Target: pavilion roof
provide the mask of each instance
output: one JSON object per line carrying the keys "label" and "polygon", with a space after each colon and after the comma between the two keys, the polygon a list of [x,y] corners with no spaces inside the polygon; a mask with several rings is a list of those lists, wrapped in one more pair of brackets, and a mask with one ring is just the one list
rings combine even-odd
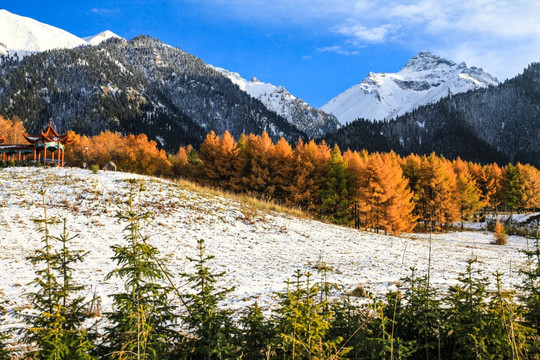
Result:
{"label": "pavilion roof", "polygon": [[38,135],[32,135],[25,133],[23,135],[27,141],[33,144],[40,141],[45,142],[59,142],[65,145],[71,144],[75,140],[70,138],[69,138],[67,133],[63,135],[58,134],[56,130],[52,126],[52,122],[49,122],[49,126]]}

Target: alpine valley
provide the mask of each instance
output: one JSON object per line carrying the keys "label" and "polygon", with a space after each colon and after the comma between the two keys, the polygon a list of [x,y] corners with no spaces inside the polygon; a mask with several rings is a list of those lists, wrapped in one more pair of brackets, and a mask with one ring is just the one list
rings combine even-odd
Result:
{"label": "alpine valley", "polygon": [[94,135],[106,130],[128,133],[145,133],[168,151],[175,152],[180,145],[191,144],[198,147],[207,132],[214,131],[218,134],[228,131],[237,138],[243,133],[261,134],[265,130],[274,141],[283,136],[289,142],[311,138],[323,139],[330,145],[337,144],[343,149],[378,151],[393,150],[401,154],[437,152],[451,158],[459,156],[467,160],[483,162],[526,162],[540,166],[540,64],[532,64],[521,74],[500,84],[494,77],[477,67],[470,67],[423,51],[408,61],[400,71],[393,73],[370,74],[362,81],[331,100],[320,109],[315,109],[283,88],[253,78],[250,82],[234,72],[206,64],[199,58],[147,36],[126,40],[108,31],[82,39],[63,30],[0,9],[0,114],[8,118],[19,117],[28,131],[37,132],[50,120],[60,132],[70,129],[82,134]]}

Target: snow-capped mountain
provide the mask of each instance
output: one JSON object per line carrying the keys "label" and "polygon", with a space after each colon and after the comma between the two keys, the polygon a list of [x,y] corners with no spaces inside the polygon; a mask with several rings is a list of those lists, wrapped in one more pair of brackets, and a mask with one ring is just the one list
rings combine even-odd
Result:
{"label": "snow-capped mountain", "polygon": [[239,74],[222,68],[210,66],[221,73],[228,78],[242,90],[254,98],[259,100],[270,110],[280,115],[311,137],[318,137],[334,131],[338,129],[340,125],[336,117],[321,110],[312,107],[302,100],[289,93],[284,87],[262,82],[254,77],[249,81],[245,79]]}
{"label": "snow-capped mountain", "polygon": [[4,10],[0,10],[0,54],[13,54],[17,53],[20,57],[31,53],[60,48],[72,48],[83,45],[89,45],[86,41],[68,32],[50,25],[45,24],[30,18],[17,15]]}
{"label": "snow-capped mountain", "polygon": [[111,31],[107,30],[92,36],[84,37],[83,40],[84,40],[91,45],[98,45],[102,42],[107,40],[111,38],[122,38]]}
{"label": "snow-capped mountain", "polygon": [[371,73],[360,83],[350,88],[325,104],[321,109],[336,116],[342,124],[347,123],[359,118],[377,121],[394,118],[404,114],[422,105],[430,104],[450,94],[455,94],[499,84],[497,79],[480,68],[473,67],[469,68],[463,62],[458,64],[453,61],[442,58],[429,52],[422,52],[410,59],[402,69],[396,73]]}
{"label": "snow-capped mountain", "polygon": [[34,53],[53,49],[72,48],[84,45],[98,45],[102,42],[111,38],[122,38],[108,30],[92,36],[81,38],[66,31],[30,18],[17,15],[6,10],[0,9],[0,55],[17,55],[21,57]]}

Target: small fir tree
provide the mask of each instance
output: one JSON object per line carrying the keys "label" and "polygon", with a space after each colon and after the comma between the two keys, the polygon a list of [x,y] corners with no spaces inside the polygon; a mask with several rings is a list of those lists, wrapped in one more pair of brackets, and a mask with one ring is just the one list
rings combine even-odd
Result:
{"label": "small fir tree", "polygon": [[443,316],[443,312],[440,299],[437,296],[438,290],[430,286],[427,275],[422,277],[417,276],[414,267],[411,271],[411,275],[402,280],[406,288],[403,294],[403,305],[396,309],[396,313],[395,320],[396,324],[394,336],[402,339],[410,344],[412,349],[411,356],[412,359],[437,359],[441,353],[440,344],[441,338],[440,333],[442,328]]}
{"label": "small fir tree", "polygon": [[364,341],[368,336],[368,325],[371,315],[371,310],[353,304],[350,296],[347,295],[335,301],[330,304],[333,315],[331,319],[331,325],[328,332],[327,338],[330,340],[337,340],[341,339],[340,348],[346,349],[348,358],[353,359],[361,359],[365,353],[364,348]]}
{"label": "small fir tree", "polygon": [[[278,326],[277,342],[278,354],[285,358],[298,359],[342,359],[349,349],[340,347],[341,337],[330,339],[327,336],[331,323],[332,313],[325,310],[327,303],[326,301],[319,302],[319,287],[311,282],[311,276],[310,272],[304,275],[298,270],[295,276],[294,283],[287,281],[287,292],[279,294],[281,307],[277,310]],[[305,276],[305,280],[301,279]]]}
{"label": "small fir tree", "polygon": [[[38,315],[25,317],[26,322],[30,325],[25,334],[25,341],[36,344],[36,350],[31,352],[31,355],[38,359],[61,359],[88,360],[94,358],[89,354],[93,346],[83,325],[88,316],[85,299],[77,295],[83,288],[74,284],[72,278],[75,264],[82,261],[84,256],[82,252],[69,250],[67,246],[68,242],[77,236],[72,237],[67,233],[65,220],[62,236],[52,237],[49,232],[49,226],[55,223],[55,219],[47,216],[45,201],[45,191],[40,191],[43,199],[44,215],[42,219],[35,220],[40,226],[40,230],[43,234],[42,240],[45,245],[40,249],[36,250],[34,255],[28,258],[34,265],[43,264],[41,269],[36,270],[37,276],[33,283],[37,286],[37,291],[29,294],[29,298]],[[52,244],[53,240],[61,242],[62,246],[59,251],[54,251]]]}
{"label": "small fir tree", "polygon": [[254,304],[247,308],[240,319],[240,325],[241,327],[238,346],[241,350],[242,359],[251,360],[257,360],[265,358],[270,358],[276,355],[272,341],[275,337],[275,328],[272,323],[265,318],[257,302],[254,303]]}
{"label": "small fir tree", "polygon": [[445,348],[442,352],[453,359],[467,359],[490,358],[488,344],[492,336],[486,320],[489,311],[487,285],[488,287],[488,279],[482,275],[481,270],[473,268],[474,260],[468,260],[466,271],[458,277],[459,284],[450,287],[449,294],[445,299],[447,307],[446,322],[447,320],[447,329],[445,332]]}
{"label": "small fir tree", "polygon": [[8,338],[9,340],[9,335],[5,333],[1,332],[3,333],[0,333],[0,360],[10,360],[11,358],[11,352],[8,347],[7,342]]}
{"label": "small fir tree", "polygon": [[[130,180],[130,190],[128,202],[128,208],[126,212],[118,212],[117,217],[127,223],[125,230],[126,246],[113,245],[113,260],[117,263],[118,267],[107,275],[106,279],[116,276],[120,277],[125,283],[125,292],[113,294],[113,311],[106,314],[108,320],[111,324],[105,329],[104,344],[102,350],[104,357],[110,359],[162,359],[169,355],[176,334],[172,327],[177,317],[174,313],[174,307],[170,301],[171,287],[162,285],[169,275],[164,266],[157,248],[148,243],[148,236],[141,234],[142,222],[150,220],[151,212],[136,213],[133,204],[135,188],[138,184],[136,180]],[[139,192],[143,191],[143,187],[139,186]]]}
{"label": "small fir tree", "polygon": [[[5,331],[7,332],[2,331],[1,333],[0,331],[0,360],[7,360],[11,359],[11,352],[8,346],[8,341],[11,337],[9,332]],[[4,303],[0,303],[0,327],[4,327],[4,317],[6,313],[6,309],[4,307]],[[0,292],[0,295],[3,296],[3,292]]]}
{"label": "small fir tree", "polygon": [[181,274],[196,292],[185,294],[184,303],[187,309],[187,315],[182,317],[183,322],[190,332],[191,336],[187,336],[180,348],[181,358],[190,359],[204,359],[208,360],[236,358],[236,350],[233,335],[237,331],[233,325],[230,311],[219,308],[219,302],[224,300],[235,288],[231,288],[219,290],[216,286],[218,279],[222,277],[224,273],[213,274],[206,264],[215,257],[205,254],[204,240],[197,241],[198,247],[198,258],[188,258],[189,261],[194,263],[196,272],[192,274]]}
{"label": "small fir tree", "polygon": [[499,271],[494,274],[496,283],[496,290],[492,296],[489,303],[489,311],[485,318],[487,330],[490,335],[487,342],[488,353],[502,359],[527,359],[528,358],[530,348],[527,343],[528,338],[532,335],[532,329],[527,327],[518,321],[522,318],[522,311],[515,299],[515,291],[506,291],[502,290],[501,279],[502,275]]}
{"label": "small fir tree", "polygon": [[519,287],[523,293],[522,300],[525,304],[525,308],[526,310],[524,316],[527,325],[533,328],[540,333],[540,240],[539,227],[537,227],[536,234],[534,241],[534,245],[533,249],[522,251],[526,254],[528,261],[528,267],[520,272],[523,277],[523,282]]}

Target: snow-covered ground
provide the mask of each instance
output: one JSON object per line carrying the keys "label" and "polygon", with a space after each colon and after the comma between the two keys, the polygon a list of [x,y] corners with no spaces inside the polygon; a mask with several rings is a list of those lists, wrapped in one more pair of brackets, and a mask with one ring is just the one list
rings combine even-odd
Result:
{"label": "snow-covered ground", "polygon": [[[191,271],[186,256],[196,256],[196,240],[204,238],[209,254],[216,256],[210,266],[216,271],[226,271],[222,286],[237,286],[227,305],[233,309],[243,308],[256,299],[267,308],[276,303],[272,292],[284,289],[286,280],[298,270],[316,272],[315,266],[322,260],[333,269],[328,280],[340,283],[349,291],[360,285],[378,295],[382,295],[415,267],[423,274],[428,268],[429,234],[411,234],[401,237],[380,235],[259,210],[254,214],[243,204],[209,194],[190,190],[165,180],[129,174],[99,171],[96,175],[86,170],[70,168],[60,169],[13,168],[0,170],[0,296],[9,299],[8,308],[17,310],[26,307],[25,293],[34,277],[33,267],[26,259],[40,244],[41,235],[32,219],[42,217],[43,211],[39,189],[47,190],[47,213],[60,220],[66,217],[69,234],[80,236],[71,242],[73,248],[89,251],[88,256],[75,275],[76,281],[85,286],[85,293],[90,297],[94,292],[101,297],[104,310],[111,307],[110,295],[122,286],[118,279],[103,280],[113,268],[111,245],[123,243],[123,224],[114,215],[124,209],[129,189],[127,179],[136,178],[143,182],[146,189],[137,199],[137,207],[154,212],[153,221],[143,228],[153,244],[170,257],[169,268],[173,274]],[[431,283],[444,289],[455,283],[458,274],[464,270],[467,259],[474,258],[486,275],[498,271],[504,272],[504,287],[513,287],[521,282],[517,271],[525,265],[526,257],[519,251],[527,246],[525,238],[511,237],[507,246],[490,245],[492,234],[480,232],[456,232],[432,235]],[[62,227],[60,223],[51,229],[52,235],[59,235]],[[177,285],[185,289],[185,281],[177,277]]]}

